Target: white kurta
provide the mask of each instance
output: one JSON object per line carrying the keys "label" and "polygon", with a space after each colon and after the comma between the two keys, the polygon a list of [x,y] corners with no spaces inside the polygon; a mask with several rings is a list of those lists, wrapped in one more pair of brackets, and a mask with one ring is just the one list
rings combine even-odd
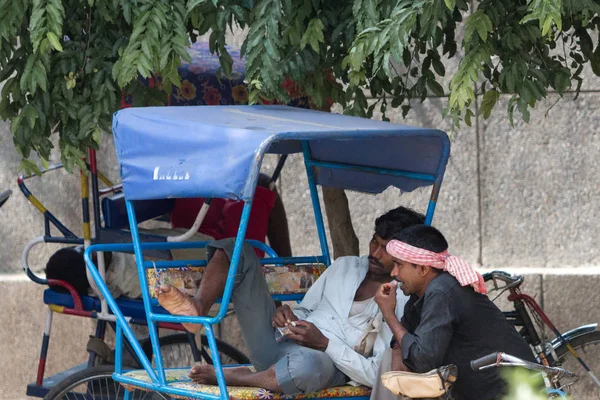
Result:
{"label": "white kurta", "polygon": [[[371,357],[365,357],[353,349],[365,334],[364,329],[359,329],[356,325],[365,325],[361,323],[352,323],[349,314],[357,289],[364,279],[369,268],[369,262],[367,256],[359,257],[349,256],[337,259],[322,275],[307,292],[303,300],[294,310],[295,315],[300,319],[304,319],[315,324],[329,340],[329,344],[325,352],[340,370],[348,376],[353,382],[372,387],[377,379],[379,365],[384,352],[388,347],[393,335],[387,324],[383,323],[376,337]],[[379,312],[377,304],[373,301],[363,312],[353,318],[375,318]],[[398,290],[397,298],[396,315],[401,319],[408,297]]]}

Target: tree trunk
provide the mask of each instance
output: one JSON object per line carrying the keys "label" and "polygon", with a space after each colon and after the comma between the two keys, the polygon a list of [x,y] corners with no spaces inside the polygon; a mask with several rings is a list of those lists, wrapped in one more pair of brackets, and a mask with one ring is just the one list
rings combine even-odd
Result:
{"label": "tree trunk", "polygon": [[326,213],[333,246],[333,258],[350,255],[359,256],[359,241],[353,228],[347,197],[343,189],[323,187],[323,195]]}

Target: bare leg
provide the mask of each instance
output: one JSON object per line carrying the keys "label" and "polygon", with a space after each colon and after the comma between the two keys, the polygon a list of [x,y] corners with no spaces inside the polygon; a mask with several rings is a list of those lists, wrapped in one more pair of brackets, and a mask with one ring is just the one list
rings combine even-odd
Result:
{"label": "bare leg", "polygon": [[[263,271],[262,267],[255,253],[249,245],[245,244],[240,257],[235,279],[235,283],[231,298],[250,358],[251,362],[258,371],[266,370],[278,360],[278,351],[279,347],[275,341],[271,319],[275,309]],[[211,307],[223,293],[230,267],[230,259],[233,253],[235,241],[231,238],[213,242],[207,249],[210,258],[206,268],[198,290],[193,299],[182,295],[183,299],[171,304],[163,299],[179,297],[174,289],[165,288],[164,293],[159,295],[159,303],[172,314],[179,315],[207,315]]]}
{"label": "bare leg", "polygon": [[[276,378],[275,367],[273,366],[263,371],[257,372],[251,372],[247,367],[231,368],[224,368],[223,371],[227,385],[236,386],[242,386],[263,388],[276,393],[282,393],[283,389],[278,384]],[[216,385],[217,381],[215,371],[213,365],[202,365],[192,367],[189,376],[195,382],[205,384]]]}
{"label": "bare leg", "polygon": [[[181,292],[177,289],[169,285],[165,285],[161,286],[158,294],[158,300],[159,304],[173,315],[186,316],[203,316],[207,315],[211,307],[215,302],[217,298],[223,294],[229,266],[229,261],[223,250],[218,249],[207,265],[204,272],[200,287],[193,299]],[[201,330],[201,326],[197,324],[183,324],[188,331],[195,333]]]}
{"label": "bare leg", "polygon": [[230,264],[229,260],[225,252],[221,249],[217,249],[205,268],[200,285],[193,300],[200,315],[207,315],[210,309],[217,299],[223,295]]}

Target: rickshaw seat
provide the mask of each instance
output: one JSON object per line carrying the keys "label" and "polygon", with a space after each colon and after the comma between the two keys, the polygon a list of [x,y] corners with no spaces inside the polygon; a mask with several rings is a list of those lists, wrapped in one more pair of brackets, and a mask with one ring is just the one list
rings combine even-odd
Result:
{"label": "rickshaw seat", "polygon": [[[69,293],[65,293],[49,288],[43,291],[43,298],[44,304],[49,305],[54,305],[62,307],[70,308],[74,308],[74,304],[73,297]],[[99,299],[94,297],[88,296],[80,296],[82,301],[83,309],[86,311],[95,311],[100,304]]]}
{"label": "rickshaw seat", "polygon": [[[120,229],[129,228],[129,224],[124,196],[122,192],[102,199],[102,213],[104,217],[105,228],[110,229]],[[133,203],[137,219],[139,223],[152,219],[171,212],[174,206],[174,199],[161,199],[155,200],[134,201]]]}
{"label": "rickshaw seat", "polygon": [[[133,299],[125,297],[115,299],[125,317],[130,317],[135,319],[145,321],[146,317],[141,299]],[[43,299],[45,304],[55,306],[67,308],[73,308],[74,304],[72,296],[68,293],[61,292],[51,289],[46,289],[43,294]],[[101,311],[101,302],[99,298],[90,296],[81,296],[82,303],[84,310],[90,312],[94,311],[98,312]],[[158,313],[168,313],[163,308],[157,305],[152,305],[153,312]]]}
{"label": "rickshaw seat", "polygon": [[[316,392],[307,394],[289,395],[274,393],[262,388],[242,387],[229,386],[228,389],[229,398],[233,400],[251,400],[268,399],[277,400],[334,398],[341,399],[369,399],[371,389],[364,386],[359,386],[346,385],[326,389]],[[166,378],[169,387],[186,390],[205,393],[218,396],[221,393],[217,385],[207,385],[194,383],[188,376],[189,368],[174,368],[172,369],[165,369]],[[144,370],[137,370],[124,373],[125,377],[136,379],[147,383],[151,382],[147,374]],[[137,389],[144,389],[128,384],[123,384],[124,387],[130,390]],[[170,394],[171,398],[184,399],[188,399],[189,397]]]}

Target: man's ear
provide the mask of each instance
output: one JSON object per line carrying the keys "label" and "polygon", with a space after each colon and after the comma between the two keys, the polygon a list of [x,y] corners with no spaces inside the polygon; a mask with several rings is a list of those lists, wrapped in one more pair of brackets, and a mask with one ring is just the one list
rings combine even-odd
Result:
{"label": "man's ear", "polygon": [[424,277],[427,276],[430,272],[432,267],[430,266],[422,265],[418,265],[419,274]]}

